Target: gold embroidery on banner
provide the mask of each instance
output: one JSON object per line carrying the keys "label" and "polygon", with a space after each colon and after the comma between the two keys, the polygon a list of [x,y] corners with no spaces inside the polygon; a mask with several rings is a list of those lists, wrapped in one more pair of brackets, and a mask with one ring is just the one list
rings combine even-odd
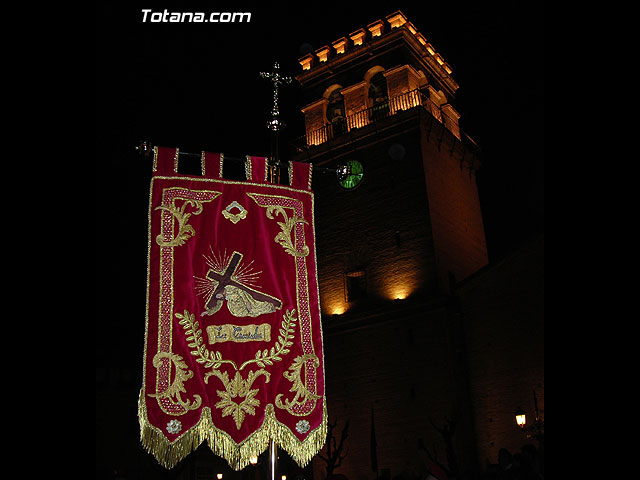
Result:
{"label": "gold embroidery on banner", "polygon": [[[247,195],[255,201],[257,205],[266,208],[266,214],[268,219],[275,219],[274,214],[280,214],[284,218],[284,222],[277,222],[281,229],[274,239],[274,241],[282,246],[286,252],[295,257],[306,257],[309,253],[309,247],[306,245],[297,246],[296,225],[309,224],[306,220],[296,215],[294,207],[275,204],[267,204],[263,203],[263,199],[267,197],[270,199],[280,199],[292,201],[290,197],[270,196],[254,193],[247,193]],[[285,211],[285,207],[294,210],[292,217],[288,217]]]}
{"label": "gold embroidery on banner", "polygon": [[[294,166],[293,162],[290,161],[288,166],[289,180],[289,185],[293,187],[293,182]],[[312,163],[308,163],[310,164],[305,164],[309,170],[308,171],[309,174],[308,179],[308,189],[311,190],[312,181],[312,177],[313,167]],[[300,166],[295,168],[303,168],[302,164]]]}
{"label": "gold embroidery on banner", "polygon": [[153,148],[153,162],[152,171],[155,172],[157,171],[158,161],[158,155],[159,153],[158,148],[159,147],[155,146]]}
{"label": "gold embroidery on banner", "polygon": [[257,290],[254,284],[260,272],[253,272],[251,265],[253,261],[246,265],[242,265],[243,254],[234,250],[232,257],[227,257],[225,250],[224,259],[213,254],[211,258],[205,256],[206,263],[210,267],[206,274],[206,278],[195,277],[198,295],[202,295],[207,299],[201,316],[214,316],[221,308],[226,300],[228,311],[236,317],[253,317],[274,312],[282,308],[282,300]]}
{"label": "gold embroidery on banner", "polygon": [[249,325],[239,326],[231,324],[219,325],[211,325],[206,328],[209,340],[209,344],[213,344],[231,341],[237,343],[243,343],[251,341],[258,341],[271,342],[271,325],[267,323],[258,325]]}
{"label": "gold embroidery on banner", "polygon": [[227,286],[225,289],[225,297],[228,309],[233,316],[240,317],[256,317],[263,314],[272,313],[276,311],[276,308],[272,302],[262,302],[256,299],[248,292],[242,289],[232,286]]}
{"label": "gold embroidery on banner", "polygon": [[[170,386],[174,365],[170,358],[172,347],[173,291],[173,256],[175,247],[170,243],[175,234],[175,216],[166,208],[160,215],[160,236],[155,238],[161,241],[159,262],[160,284],[159,282],[157,352],[163,354],[156,358],[156,389],[155,393],[167,391]],[[162,189],[161,206],[166,207],[175,207],[177,199],[189,202],[195,206],[198,214],[202,209],[202,203],[211,201],[219,196],[221,192],[205,190],[191,190],[180,187],[170,187]],[[156,399],[161,410],[170,415],[181,415],[189,411],[182,405],[174,401],[172,396],[161,396]],[[153,205],[150,200],[149,213],[150,222]],[[153,177],[152,182],[157,178]]]}
{"label": "gold embroidery on banner", "polygon": [[[285,399],[282,403],[283,394],[278,394],[275,402],[277,407],[286,410],[293,415],[302,416],[296,412],[294,407],[298,405],[303,405],[311,401],[314,402],[322,397],[312,392],[307,388],[306,381],[302,382],[302,375],[301,371],[306,362],[312,360],[314,369],[319,367],[319,360],[317,356],[312,354],[306,354],[295,358],[292,364],[289,368],[290,372],[284,371],[283,376],[292,382],[292,386],[289,391],[295,393],[294,399],[290,400]],[[308,414],[303,412],[302,417]]]}
{"label": "gold embroidery on banner", "polygon": [[[246,209],[240,204],[235,200],[227,206],[223,211],[222,209],[222,214],[226,219],[230,220],[233,224],[237,224],[241,220],[246,218],[248,213]],[[230,212],[234,208],[238,208],[239,212],[234,214]]]}
{"label": "gold embroidery on banner", "polygon": [[159,352],[153,358],[152,363],[155,368],[160,368],[163,358],[167,358],[171,360],[176,370],[174,382],[164,392],[153,394],[149,394],[150,397],[161,399],[167,398],[174,402],[179,404],[187,410],[193,410],[200,407],[202,400],[198,394],[194,395],[194,403],[186,400],[182,400],[180,393],[186,393],[184,385],[185,381],[193,377],[193,373],[187,366],[180,355],[167,352]]}
{"label": "gold embroidery on banner", "polygon": [[[305,371],[304,389],[299,388],[303,382],[298,383],[291,380],[293,373],[289,373],[285,377],[294,383],[293,391],[301,393],[288,403],[279,402],[292,413],[297,416],[305,416],[315,409],[317,401],[313,392],[317,392],[317,370],[320,364],[316,357],[311,339],[311,320],[309,306],[307,270],[306,263],[307,257],[302,253],[310,251],[305,244],[304,223],[295,223],[296,228],[291,227],[294,233],[294,240],[289,236],[289,240],[295,247],[295,251],[299,255],[293,255],[297,278],[297,303],[299,310],[300,337],[303,351],[303,355],[300,360],[303,364]],[[284,213],[284,208],[293,210],[293,216],[299,218],[304,217],[301,201],[290,197],[275,195],[267,195],[256,193],[246,193],[260,206],[272,211],[266,213],[269,218],[273,218],[272,212],[280,213],[279,209]],[[285,224],[278,222],[282,230],[275,240],[282,245],[283,240],[286,244],[287,233],[285,228],[289,220],[284,214],[285,218]]]}
{"label": "gold embroidery on banner", "polygon": [[250,155],[246,155],[245,158],[245,176],[247,181],[251,181],[252,179],[252,163]]}
{"label": "gold embroidery on banner", "polygon": [[[197,357],[196,362],[203,364],[205,368],[212,368],[202,377],[207,384],[211,375],[215,376],[221,380],[225,387],[225,391],[216,391],[222,400],[215,404],[216,408],[222,409],[222,416],[233,415],[237,428],[240,429],[246,413],[255,415],[255,407],[259,406],[259,400],[255,399],[255,395],[259,390],[250,390],[251,386],[258,375],[265,374],[267,384],[271,375],[261,367],[275,363],[282,360],[282,356],[288,354],[293,343],[296,319],[293,312],[287,311],[284,316],[276,343],[270,349],[258,350],[254,358],[246,361],[238,368],[234,361],[223,359],[220,351],[209,351],[204,344],[203,336],[199,324],[194,315],[185,310],[184,314],[175,314],[184,329],[188,346],[193,349],[190,353]],[[248,374],[246,381],[239,372],[252,362],[262,369]],[[227,372],[222,372],[218,370],[222,364],[230,364],[236,371],[234,379],[230,381]],[[301,395],[305,395],[305,401],[310,392],[306,390],[297,394],[291,402],[296,402]],[[239,403],[233,401],[237,397],[244,397],[243,401]],[[295,371],[296,361],[294,361],[294,367],[289,367]],[[228,324],[221,327],[234,327]],[[290,402],[284,401],[288,408]],[[286,371],[284,377],[289,378]],[[207,327],[208,334],[211,327]]]}
{"label": "gold embroidery on banner", "polygon": [[[188,427],[178,438],[168,438],[165,431],[149,418],[147,411],[149,405],[146,392],[149,381],[148,376],[143,369],[142,386],[138,403],[138,417],[140,425],[140,439],[143,447],[162,465],[167,468],[172,468],[203,443],[207,442],[214,454],[226,459],[233,470],[240,470],[248,465],[250,457],[260,455],[269,446],[269,442],[273,440],[286,451],[302,468],[310,462],[326,442],[327,430],[327,410],[326,399],[322,398],[322,418],[319,425],[314,425],[302,441],[291,428],[276,419],[274,404],[268,403],[264,408],[264,421],[261,426],[240,443],[236,443],[228,433],[216,427],[213,421],[210,408],[206,406],[202,407],[200,417],[196,424]],[[304,283],[298,290],[298,321],[301,341],[304,333],[303,350],[305,354],[313,353],[313,346],[310,342],[311,335],[307,310],[306,286]],[[298,276],[300,282],[306,272],[302,257],[295,257],[295,263],[298,267]],[[169,315],[173,314],[173,292],[171,288],[164,295],[172,300],[167,310]],[[170,176],[157,176],[152,178],[152,194],[155,181],[174,178]],[[215,180],[194,177],[189,181],[208,183],[215,182]],[[151,346],[145,330],[145,342],[144,346],[145,358]],[[148,230],[152,231],[152,206],[150,201]],[[245,181],[235,181],[225,180],[225,184],[236,185],[244,185]],[[165,246],[166,254],[173,260],[173,249]],[[154,147],[154,173],[157,168],[157,149]],[[151,290],[151,277],[147,273],[147,290]],[[280,195],[277,200],[285,202],[293,199]],[[301,190],[282,186],[282,190],[297,192]],[[317,269],[313,274],[318,289]],[[220,357],[219,361],[229,364],[233,363]],[[295,212],[302,216],[301,209],[296,207]],[[311,194],[311,212],[313,212],[313,195]],[[147,310],[150,304],[149,294],[147,294]],[[150,255],[148,250],[146,262],[150,263]],[[310,391],[314,391],[313,386],[307,382]],[[191,315],[191,322],[196,324],[195,317]],[[165,363],[173,365],[168,359],[164,359]],[[147,314],[147,327],[151,320]],[[154,241],[150,234],[149,245]],[[306,373],[314,376],[311,370]],[[222,157],[219,168],[222,169]],[[169,330],[169,342],[172,337]],[[172,286],[173,277],[169,278]],[[286,202],[285,208],[290,208]]]}
{"label": "gold embroidery on banner", "polygon": [[[249,372],[247,379],[245,381],[238,370],[232,380],[230,380],[227,372],[222,373],[218,371],[214,371],[214,375],[220,379],[224,385],[226,391],[217,390],[217,393],[221,400],[215,404],[215,408],[222,409],[222,417],[232,415],[236,424],[237,429],[240,430],[246,414],[255,415],[255,407],[260,406],[260,401],[254,397],[258,393],[259,389],[250,389],[253,383],[258,376],[263,375],[266,377],[265,383],[270,382],[270,375],[265,369],[261,369],[254,372]],[[238,397],[243,397],[244,401],[237,403],[233,400]]]}
{"label": "gold embroidery on banner", "polygon": [[[174,201],[180,197],[174,198],[170,206],[161,205],[155,208],[155,210],[164,210],[172,214],[178,222],[179,231],[175,238],[165,242],[163,234],[159,234],[156,238],[156,242],[159,246],[166,247],[171,247],[183,245],[189,238],[195,235],[195,231],[193,227],[187,223],[192,215],[199,215],[203,210],[202,202],[207,202],[212,200],[220,194],[220,192],[209,192],[216,194],[214,198],[205,200],[183,199],[185,201],[179,209],[176,205]],[[190,213],[185,212],[187,205],[191,205],[196,210]]]}
{"label": "gold embroidery on banner", "polygon": [[220,351],[211,351],[206,348],[199,322],[195,320],[195,315],[185,310],[184,314],[176,313],[175,315],[179,320],[179,324],[183,326],[188,343],[188,347],[193,348],[190,352],[195,357],[197,362],[212,370],[204,375],[204,381],[208,384],[208,378],[215,373],[222,364],[230,364],[236,371],[241,371],[248,365],[255,363],[260,367],[272,364],[277,361],[281,361],[283,356],[289,353],[294,340],[296,319],[295,310],[291,311],[287,310],[282,321],[277,341],[270,349],[258,350],[254,358],[246,361],[238,368],[237,364],[232,360],[223,359]]}
{"label": "gold embroidery on banner", "polygon": [[310,431],[304,440],[300,441],[290,428],[276,419],[273,405],[268,403],[265,407],[264,421],[259,429],[249,435],[248,439],[236,444],[228,433],[216,427],[213,422],[210,407],[203,407],[198,422],[173,441],[168,440],[164,433],[150,422],[145,403],[141,397],[138,403],[138,415],[140,427],[140,437],[143,447],[150,453],[166,468],[172,468],[205,441],[213,453],[225,459],[234,470],[238,471],[249,465],[251,457],[258,456],[267,449],[271,440],[275,440],[276,444],[288,453],[300,467],[305,467],[326,443],[328,421],[326,403],[324,404],[321,423],[314,429]]}
{"label": "gold embroidery on banner", "polygon": [[295,309],[291,312],[287,310],[284,316],[276,343],[270,350],[265,349],[261,353],[260,349],[253,360],[249,360],[243,363],[240,369],[244,368],[248,363],[256,362],[258,366],[263,367],[266,365],[272,365],[273,362],[282,360],[281,356],[289,353],[290,351],[288,347],[292,346],[294,337],[296,317],[294,317]]}
{"label": "gold embroidery on banner", "polygon": [[196,357],[196,362],[204,365],[205,368],[211,368],[212,372],[207,373],[204,377],[205,383],[208,383],[208,377],[212,375],[223,364],[231,364],[235,370],[238,370],[237,366],[234,361],[222,359],[220,351],[209,351],[204,344],[202,336],[202,330],[200,329],[199,322],[195,320],[195,315],[185,310],[184,314],[176,313],[175,315],[179,320],[179,324],[183,326],[185,335],[188,342],[188,347],[194,349],[189,352]]}
{"label": "gold embroidery on banner", "polygon": [[274,212],[283,216],[285,222],[277,222],[282,231],[275,236],[274,241],[282,246],[286,252],[295,257],[303,257],[309,255],[309,249],[307,245],[302,246],[300,251],[297,251],[294,241],[292,238],[292,231],[297,224],[300,223],[308,224],[307,220],[297,217],[294,213],[291,218],[288,217],[283,207],[279,206],[271,205],[266,207],[266,214],[269,219],[274,219]]}

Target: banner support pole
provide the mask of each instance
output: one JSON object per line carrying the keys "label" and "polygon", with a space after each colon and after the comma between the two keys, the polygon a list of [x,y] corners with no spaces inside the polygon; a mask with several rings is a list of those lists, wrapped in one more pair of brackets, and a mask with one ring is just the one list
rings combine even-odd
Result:
{"label": "banner support pole", "polygon": [[[269,183],[280,183],[280,175],[279,132],[286,126],[280,119],[280,113],[278,103],[278,92],[280,85],[292,83],[293,78],[281,75],[279,69],[280,67],[278,62],[274,62],[272,72],[261,72],[260,76],[265,79],[270,80],[273,84],[273,101],[272,116],[271,120],[267,122],[267,127],[271,132],[271,156],[269,160]],[[272,438],[269,445],[270,465],[270,480],[275,480],[276,472],[277,448],[274,438]]]}
{"label": "banner support pole", "polygon": [[275,444],[275,440],[271,438],[269,447],[270,465],[269,470],[270,468],[270,473],[269,480],[275,480],[276,472],[277,447]]}

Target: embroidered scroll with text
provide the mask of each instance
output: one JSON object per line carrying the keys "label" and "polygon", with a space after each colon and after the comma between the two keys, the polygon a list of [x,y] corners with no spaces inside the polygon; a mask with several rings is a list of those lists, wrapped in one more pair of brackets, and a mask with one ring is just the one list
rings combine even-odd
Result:
{"label": "embroidered scroll with text", "polygon": [[248,464],[250,457],[267,450],[271,438],[303,467],[325,444],[327,429],[323,352],[315,252],[314,209],[310,164],[290,163],[288,186],[267,183],[267,165],[265,157],[246,157],[246,182],[226,180],[222,176],[224,158],[222,154],[202,153],[202,177],[178,174],[178,149],[155,147],[149,215],[148,283],[143,382],[139,399],[139,416],[142,444],[164,467],[171,468],[206,440],[212,450],[238,471]]}

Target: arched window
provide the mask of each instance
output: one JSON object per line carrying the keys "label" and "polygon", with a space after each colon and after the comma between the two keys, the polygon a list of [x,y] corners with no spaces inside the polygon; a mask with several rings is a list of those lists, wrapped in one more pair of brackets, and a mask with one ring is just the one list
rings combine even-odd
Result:
{"label": "arched window", "polygon": [[389,109],[387,85],[386,77],[384,76],[383,72],[377,72],[369,80],[369,89],[368,93],[369,103],[371,107],[371,115],[373,120],[383,117],[388,115]]}
{"label": "arched window", "polygon": [[326,111],[326,117],[333,127],[333,131],[334,135],[337,135],[345,133],[346,129],[344,98],[338,86],[329,93]]}
{"label": "arched window", "polygon": [[329,96],[328,101],[326,115],[328,121],[332,122],[336,119],[344,119],[345,115],[345,111],[344,98],[342,94],[339,89],[335,89]]}

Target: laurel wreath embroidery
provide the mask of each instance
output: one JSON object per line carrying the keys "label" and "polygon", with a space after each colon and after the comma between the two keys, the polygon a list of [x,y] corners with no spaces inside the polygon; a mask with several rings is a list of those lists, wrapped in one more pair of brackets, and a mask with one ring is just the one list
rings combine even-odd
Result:
{"label": "laurel wreath embroidery", "polygon": [[268,350],[258,351],[255,356],[255,359],[247,361],[241,366],[240,371],[248,363],[256,362],[258,366],[263,367],[266,365],[272,365],[274,361],[278,361],[282,360],[282,355],[287,355],[290,351],[289,347],[293,345],[293,341],[295,330],[295,326],[296,318],[294,317],[295,309],[292,311],[286,310],[279,332],[279,335],[275,345]]}
{"label": "laurel wreath embroidery", "polygon": [[[232,415],[238,429],[240,429],[246,414],[255,415],[255,408],[261,404],[255,397],[259,390],[250,388],[258,375],[264,375],[268,384],[271,375],[263,367],[270,365],[277,361],[281,361],[283,356],[289,353],[294,340],[296,319],[295,309],[291,311],[287,310],[284,314],[276,343],[270,349],[258,350],[254,358],[246,361],[238,368],[236,363],[232,360],[224,359],[219,351],[211,351],[206,348],[199,322],[195,319],[195,315],[185,309],[184,314],[176,313],[179,323],[184,328],[189,347],[193,349],[189,352],[196,357],[195,361],[212,370],[204,374],[204,382],[208,383],[209,377],[213,375],[220,379],[226,390],[217,390],[220,401],[216,403],[215,407],[222,410],[222,417]],[[231,381],[227,372],[222,372],[217,369],[223,364],[230,364],[237,372]],[[253,363],[262,368],[249,373],[246,381],[240,372],[248,365]],[[245,398],[239,403],[234,400],[239,397]]]}
{"label": "laurel wreath embroidery", "polygon": [[[188,343],[188,347],[193,348],[190,353],[197,357],[196,362],[203,364],[205,368],[211,368],[214,370],[218,369],[223,363],[229,363],[237,370],[236,364],[231,360],[222,359],[220,351],[209,351],[203,343],[202,331],[199,326],[199,322],[195,320],[195,315],[185,310],[184,314],[176,313],[175,315],[179,320],[179,324],[183,326]],[[206,384],[208,381],[208,377],[214,373],[210,372],[205,375],[204,380]]]}
{"label": "laurel wreath embroidery", "polygon": [[248,364],[256,363],[260,368],[282,360],[282,356],[288,354],[293,343],[297,318],[295,318],[295,309],[291,311],[287,310],[284,315],[276,342],[270,349],[258,350],[254,358],[246,361],[239,368],[233,360],[223,359],[220,351],[211,351],[205,346],[202,331],[194,315],[185,310],[184,314],[176,313],[179,323],[184,328],[189,347],[193,349],[189,352],[196,357],[196,361],[212,371],[204,375],[204,382],[208,383],[208,378],[223,364],[230,364],[237,371],[243,370]]}

